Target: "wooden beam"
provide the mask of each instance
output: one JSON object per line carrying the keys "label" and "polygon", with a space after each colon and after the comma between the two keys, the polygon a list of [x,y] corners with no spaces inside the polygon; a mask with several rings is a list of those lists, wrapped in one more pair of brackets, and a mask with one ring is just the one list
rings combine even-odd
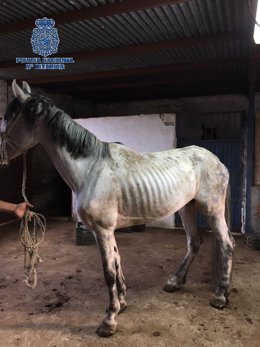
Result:
{"label": "wooden beam", "polygon": [[[94,109],[91,109],[89,113],[86,109],[86,94],[83,94],[83,100],[79,99],[77,93],[74,98],[75,106],[75,115],[82,117],[90,113],[92,117],[99,116],[117,116],[142,114],[161,113],[173,112],[178,115],[184,113],[192,115],[210,113],[213,109],[215,113],[232,112],[237,112],[239,111],[244,112],[248,106],[248,99],[244,94],[240,94],[232,95],[233,94],[223,95],[205,96],[201,97],[191,98],[187,97],[174,99],[172,94],[169,99],[161,99],[155,98],[147,103],[140,101],[132,101],[127,106],[118,99],[114,102],[104,103],[97,103]],[[82,102],[82,106],[80,109],[86,110],[82,113],[77,111]]]}
{"label": "wooden beam", "polygon": [[236,85],[232,87],[230,86],[222,85],[216,86],[213,82],[213,85],[208,86],[204,85],[199,87],[196,83],[188,88],[183,85],[182,88],[177,87],[173,88],[164,89],[164,88],[149,89],[140,91],[141,90],[126,90],[108,91],[104,93],[93,92],[87,93],[75,93],[71,92],[70,95],[74,95],[74,97],[86,99],[93,101],[106,102],[116,101],[131,100],[137,100],[171,98],[182,98],[200,96],[214,96],[212,95],[235,93],[233,94],[241,93],[245,93],[245,88],[240,87]]}
{"label": "wooden beam", "polygon": [[194,62],[188,63],[179,63],[170,65],[156,66],[152,66],[141,68],[127,69],[123,70],[119,70],[100,72],[92,72],[62,75],[46,76],[28,79],[27,80],[30,84],[34,85],[48,83],[53,83],[69,81],[92,80],[110,78],[130,76],[138,76],[154,74],[166,72],[174,72],[184,70],[195,69],[204,69],[224,66],[228,64],[232,64],[233,65],[237,63],[242,64],[247,63],[245,58],[230,57],[232,58],[227,58],[215,60],[201,61]]}
{"label": "wooden beam", "polygon": [[[185,38],[159,42],[127,46],[128,47],[119,47],[107,49],[102,49],[90,51],[84,51],[77,53],[66,53],[67,56],[73,56],[75,61],[90,60],[100,59],[101,58],[126,56],[142,54],[146,53],[152,53],[165,50],[174,50],[209,44],[216,44],[229,41],[235,40],[239,40],[243,39],[243,33],[239,32],[232,32],[234,33],[221,34],[198,37],[190,38]],[[6,61],[4,62],[0,62],[0,69],[14,67],[20,66],[14,61]]]}
{"label": "wooden beam", "polygon": [[[173,0],[169,1],[165,0],[125,0],[125,1],[96,6],[91,7],[64,13],[54,14],[49,16],[54,19],[57,26],[65,23],[82,21],[85,20],[90,20],[95,18],[112,16],[127,12],[130,12],[142,10],[160,6],[170,5],[189,1],[191,0]],[[35,26],[35,21],[38,17],[20,21],[5,23],[0,25],[0,34],[6,34],[24,30],[31,29]]]}
{"label": "wooden beam", "polygon": [[[150,78],[143,81],[128,81],[123,82],[111,83],[106,84],[102,83],[98,85],[78,86],[73,86],[73,92],[88,92],[97,91],[116,90],[129,89],[133,88],[136,89],[146,87],[150,88],[151,87],[162,86],[167,87],[176,87],[176,85],[191,84],[194,82],[201,81],[202,83],[215,81],[217,83],[222,82],[229,83],[237,83],[241,82],[241,76],[236,74],[226,74],[222,75],[218,74],[204,75],[199,75],[193,76],[189,78],[174,78],[159,80],[161,79],[152,79]],[[71,86],[50,85],[50,87],[45,89],[50,93],[56,92],[70,92]]]}

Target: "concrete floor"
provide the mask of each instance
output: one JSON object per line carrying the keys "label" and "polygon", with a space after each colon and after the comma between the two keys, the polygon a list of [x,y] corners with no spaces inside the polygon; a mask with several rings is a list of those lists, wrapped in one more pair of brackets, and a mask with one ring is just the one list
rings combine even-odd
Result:
{"label": "concrete floor", "polygon": [[0,346],[66,347],[117,346],[127,347],[140,346],[172,346],[176,347],[229,346],[259,346],[260,336],[260,252],[252,250],[242,242],[241,236],[236,238],[236,248],[233,277],[233,286],[228,307],[221,311],[212,308],[207,304],[211,294],[211,234],[205,233],[204,242],[198,255],[192,266],[185,289],[175,293],[166,293],[161,289],[167,278],[175,269],[185,251],[186,239],[183,231],[147,228],[144,232],[127,234],[117,233],[118,246],[121,253],[123,267],[128,286],[127,299],[128,309],[118,317],[118,329],[116,335],[107,339],[99,337],[94,333],[101,320],[108,302],[108,296],[103,277],[100,258],[96,245],[82,246],[75,246],[75,230],[74,223],[65,221],[49,221],[45,239],[40,247],[40,255],[44,261],[40,266],[37,287],[32,291],[23,284],[23,251],[18,234],[18,224],[14,223],[0,228],[0,260],[1,264],[0,285]]}

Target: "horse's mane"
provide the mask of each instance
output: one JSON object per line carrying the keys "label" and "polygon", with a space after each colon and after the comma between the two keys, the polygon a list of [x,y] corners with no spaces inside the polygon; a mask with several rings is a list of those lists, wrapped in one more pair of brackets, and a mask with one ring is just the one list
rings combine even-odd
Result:
{"label": "horse's mane", "polygon": [[60,146],[66,148],[73,158],[92,156],[98,159],[110,157],[109,143],[103,142],[97,139],[97,137],[86,129],[81,126],[71,119],[71,117],[62,110],[56,107],[51,99],[41,95],[33,96],[28,102],[25,109],[27,126],[31,131],[33,129],[37,121],[41,118],[45,119],[47,126],[54,141]]}

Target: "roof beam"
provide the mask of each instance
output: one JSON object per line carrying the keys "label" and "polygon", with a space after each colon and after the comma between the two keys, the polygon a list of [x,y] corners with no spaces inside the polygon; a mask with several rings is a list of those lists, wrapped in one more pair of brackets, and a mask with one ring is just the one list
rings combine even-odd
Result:
{"label": "roof beam", "polygon": [[86,99],[90,100],[94,102],[112,102],[130,100],[134,101],[141,100],[149,99],[151,100],[155,99],[176,98],[184,98],[198,96],[220,95],[229,94],[245,93],[245,90],[243,86],[236,83],[235,85],[225,84],[226,83],[217,84],[213,81],[212,83],[205,83],[202,85],[198,85],[197,81],[194,84],[177,86],[170,88],[154,88],[150,89],[148,88],[142,91],[133,89],[126,90],[108,91],[104,93],[100,92],[100,93],[95,92],[86,94],[86,92],[78,92],[77,94],[69,93],[75,97]]}
{"label": "roof beam", "polygon": [[[69,12],[50,15],[55,19],[56,25],[60,25],[65,23],[81,21],[86,20],[90,20],[96,18],[117,15],[122,13],[142,10],[160,6],[168,5],[186,2],[191,0],[174,0],[170,1],[164,0],[126,0],[121,2],[111,3],[104,5],[100,5],[95,7],[83,8],[79,10],[76,10]],[[6,34],[25,30],[34,28],[36,18],[29,19],[7,23],[0,24],[0,34]]]}
{"label": "roof beam", "polygon": [[147,75],[166,72],[174,72],[183,70],[196,69],[204,69],[224,66],[227,64],[236,64],[234,63],[246,64],[247,60],[244,58],[232,57],[228,58],[213,60],[181,63],[159,66],[153,66],[141,68],[128,69],[122,70],[117,70],[101,72],[92,72],[72,74],[68,75],[64,75],[44,76],[35,78],[27,79],[28,82],[33,85],[71,81],[95,80],[100,79],[121,77],[132,76],[138,76]]}
{"label": "roof beam", "polygon": [[[173,40],[153,43],[149,43],[129,46],[125,47],[118,47],[107,49],[102,49],[90,51],[84,51],[77,53],[67,53],[72,56],[76,62],[84,60],[93,60],[102,58],[113,57],[127,56],[148,53],[153,53],[164,50],[174,50],[209,44],[216,44],[233,40],[239,40],[243,39],[243,33],[239,32],[232,32],[234,33],[212,35],[199,37],[189,38],[181,38]],[[6,61],[4,62],[0,62],[0,69],[20,66],[14,61]]]}
{"label": "roof beam", "polygon": [[[159,86],[172,87],[176,87],[176,85],[188,84],[193,83],[197,81],[202,81],[203,83],[207,81],[223,82],[227,83],[226,80],[238,83],[241,82],[241,75],[234,74],[212,74],[208,75],[208,74],[201,76],[201,74],[195,76],[182,78],[158,79],[150,79],[142,81],[131,81],[103,84],[91,86],[92,85],[84,86],[78,86],[73,87],[73,92],[87,92],[98,91],[113,90],[120,89],[118,90],[126,89],[148,87],[146,86],[153,87]],[[62,87],[58,86],[53,87],[52,85],[47,89],[49,93],[56,92],[70,92],[70,86],[66,86]]]}

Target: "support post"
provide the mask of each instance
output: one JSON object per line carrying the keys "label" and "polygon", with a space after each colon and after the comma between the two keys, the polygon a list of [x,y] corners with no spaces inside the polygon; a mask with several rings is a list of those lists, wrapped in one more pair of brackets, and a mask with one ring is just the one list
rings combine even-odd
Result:
{"label": "support post", "polygon": [[251,199],[253,180],[253,171],[254,149],[254,142],[255,138],[254,134],[255,108],[255,87],[257,75],[257,59],[256,52],[252,47],[251,56],[249,62],[249,90],[248,94],[249,104],[248,111],[246,119],[246,128],[245,151],[245,170],[244,168],[245,176],[244,174],[245,179],[243,184],[245,185],[245,196],[246,200],[245,207],[245,226],[243,231],[247,234],[253,232],[252,227],[252,222],[251,218],[252,208]]}

